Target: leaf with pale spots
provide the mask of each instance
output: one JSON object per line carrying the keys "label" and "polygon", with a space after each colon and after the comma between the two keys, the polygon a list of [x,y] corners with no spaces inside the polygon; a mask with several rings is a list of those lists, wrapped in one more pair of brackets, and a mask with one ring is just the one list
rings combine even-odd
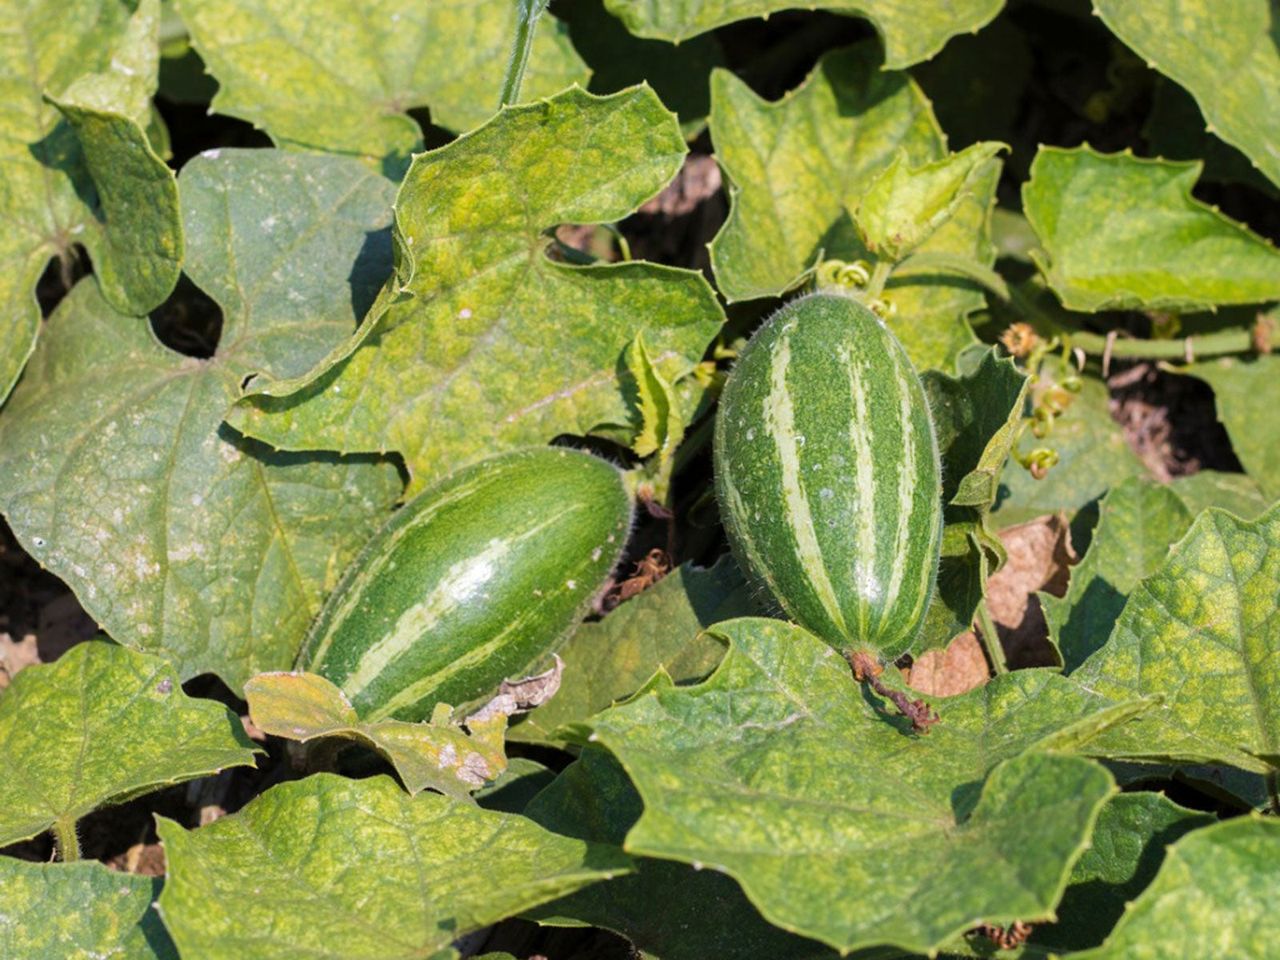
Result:
{"label": "leaf with pale spots", "polygon": [[[459,133],[482,124],[497,109],[518,20],[517,5],[507,0],[458,0],[409,6],[398,0],[365,0],[357,5],[339,0],[311,1],[304,9],[289,0],[179,0],[178,5],[195,47],[220,85],[210,109],[249,121],[267,132],[280,147],[334,152],[380,160],[400,172],[422,145],[422,131],[408,111],[429,106],[433,124]],[[558,20],[545,15],[535,34],[522,88],[523,100],[535,100],[576,83],[585,85],[590,75]]]}
{"label": "leaf with pale spots", "polygon": [[1094,8],[1105,24],[1147,63],[1188,90],[1199,104],[1209,131],[1241,150],[1270,181],[1280,186],[1280,64],[1276,41],[1276,8],[1273,0],[1236,0],[1225,6],[1210,0],[1165,0],[1159,3],[1134,3],[1123,0],[1095,0]]}
{"label": "leaf with pale spots", "polygon": [[1251,815],[1190,832],[1170,847],[1154,880],[1127,908],[1102,947],[1069,955],[1072,960],[1131,960],[1150,957],[1162,960],[1200,960],[1207,957],[1272,957],[1280,940],[1280,912],[1275,909],[1276,864],[1280,862],[1280,821]]}
{"label": "leaf with pale spots", "polygon": [[32,666],[22,671],[0,698],[0,765],[6,772],[0,780],[0,846],[38,835],[57,823],[70,829],[76,821],[99,807],[121,802],[160,787],[211,774],[228,767],[252,765],[254,750],[237,717],[219,703],[189,698],[181,690],[176,672],[168,661],[98,640],[77,645],[54,664]]}
{"label": "leaf with pale spots", "polygon": [[[879,175],[897,158],[914,167],[946,157],[945,139],[923,94],[907,74],[881,70],[878,48],[868,43],[827,54],[801,85],[777,103],[763,100],[735,75],[721,69],[713,73],[710,127],[717,157],[727,179],[731,206],[727,221],[711,243],[711,261],[719,287],[729,301],[776,296],[801,284],[820,260],[873,260],[854,224],[854,215]],[[897,310],[889,323],[918,368],[950,369],[958,352],[975,341],[964,317],[984,304],[983,292],[973,282],[922,264],[891,276],[883,295]],[[989,159],[970,173],[967,192],[947,219],[916,251],[991,264],[995,258],[988,223],[1000,162]]]}
{"label": "leaf with pale spots", "polygon": [[1132,309],[1188,312],[1218,305],[1256,303],[1280,298],[1280,251],[1259,235],[1191,196],[1202,164],[1143,159],[1127,154],[1106,155],[1084,148],[1042,147],[1031,166],[1031,177],[1022,190],[1025,213],[1041,244],[1030,253],[1064,306],[1077,311]]}
{"label": "leaf with pale spots", "polygon": [[626,424],[629,415],[620,369],[626,347],[641,333],[656,369],[671,384],[692,370],[724,318],[707,281],[696,272],[640,262],[575,266],[549,258],[549,229],[561,222],[609,222],[623,218],[675,176],[686,149],[675,119],[645,86],[601,98],[574,89],[539,103],[505,109],[483,128],[415,159],[396,200],[397,277],[357,335],[305,377],[267,385],[243,399],[229,417],[233,426],[280,449],[323,449],[349,452],[401,452],[411,473],[410,494],[472,460],[567,433],[584,434],[597,424]]}
{"label": "leaf with pale spots", "polygon": [[60,306],[0,424],[0,508],[25,549],[72,587],[84,607],[118,643],[168,654],[183,678],[212,670],[235,689],[256,672],[290,667],[308,624],[362,542],[376,529],[401,490],[396,469],[389,463],[273,453],[236,435],[220,423],[246,377],[257,374],[281,376],[301,372],[350,332],[390,267],[387,206],[394,187],[354,161],[254,150],[193,159],[185,166],[180,183],[190,247],[187,272],[224,309],[221,341],[207,361],[178,354],[158,342],[145,320],[122,316],[108,305],[92,280],[81,281]]}
{"label": "leaf with pale spots", "polygon": [[8,394],[35,345],[41,314],[33,291],[51,257],[72,258],[75,243],[87,247],[101,291],[118,311],[140,315],[160,304],[174,287],[184,253],[175,177],[152,148],[144,128],[156,83],[159,0],[78,0],[70,10],[64,0],[2,0],[0,21],[6,25],[0,44],[0,165],[5,171],[0,192],[0,346],[0,402]]}
{"label": "leaf with pale spots", "polygon": [[631,32],[643,37],[680,41],[734,21],[766,17],[775,12],[797,8],[818,9],[868,18],[881,36],[887,53],[887,67],[900,68],[929,59],[939,52],[950,38],[959,34],[975,32],[995,17],[1004,5],[1004,0],[954,0],[945,4],[924,4],[907,0],[811,0],[802,3],[796,0],[606,0],[606,7],[623,21]]}
{"label": "leaf with pale spots", "polygon": [[[845,951],[880,944],[926,953],[976,923],[1049,918],[1114,783],[1101,766],[1066,753],[1087,749],[1093,738],[1151,706],[1145,701],[1116,702],[1093,694],[1049,671],[1026,670],[997,677],[980,689],[938,703],[943,720],[921,737],[875,693],[858,690],[842,657],[799,627],[772,620],[742,619],[714,628],[731,646],[715,675],[697,687],[655,684],[645,693],[588,721],[595,741],[616,755],[643,798],[644,810],[623,846],[632,854],[683,861],[730,874],[768,921]],[[888,670],[883,682],[902,687]]]}
{"label": "leaf with pale spots", "polygon": [[1200,515],[1157,572],[1140,583],[1129,596],[1109,640],[1071,675],[1081,686],[1107,697],[1160,696],[1163,705],[1126,727],[1103,736],[1098,743],[1099,754],[1136,759],[1170,759],[1206,763],[1223,763],[1264,774],[1280,763],[1280,511],[1279,504],[1251,523],[1212,508]]}
{"label": "leaf with pale spots", "polygon": [[488,719],[468,724],[467,731],[449,722],[447,714],[437,722],[412,723],[392,720],[363,723],[341,690],[322,676],[308,673],[274,672],[252,677],[244,686],[252,721],[265,733],[303,742],[326,737],[346,738],[374,748],[391,762],[410,794],[429,788],[464,800],[472,791],[497,778],[506,767],[503,736],[507,717],[500,713]]}
{"label": "leaf with pale spots", "polygon": [[43,864],[2,857],[0,861],[0,887],[4,894],[0,910],[0,955],[13,960],[177,960],[177,954],[152,904],[161,887],[160,879],[117,872],[95,862]]}
{"label": "leaf with pale spots", "polygon": [[337,948],[345,960],[407,960],[434,957],[460,937],[596,881],[630,871],[629,859],[610,847],[558,836],[519,816],[486,811],[472,803],[426,792],[410,797],[386,776],[355,780],[322,774],[271,788],[240,811],[193,832],[161,817],[158,830],[168,856],[169,874],[158,905],[180,953],[203,960],[282,960],[304,956],[331,956]]}
{"label": "leaf with pale spots", "polygon": [[[1225,426],[1235,452],[1246,472],[1269,502],[1280,498],[1280,447],[1272,425],[1280,402],[1280,356],[1262,355],[1247,357],[1225,357],[1190,365],[1185,372],[1208,383],[1213,389],[1218,418]],[[1270,323],[1280,322],[1280,311],[1272,310]]]}

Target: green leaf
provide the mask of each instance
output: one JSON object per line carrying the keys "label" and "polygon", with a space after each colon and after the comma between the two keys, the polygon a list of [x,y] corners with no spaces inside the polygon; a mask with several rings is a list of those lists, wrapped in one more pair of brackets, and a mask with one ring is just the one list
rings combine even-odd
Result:
{"label": "green leaf", "polygon": [[1072,672],[1107,641],[1128,597],[1140,581],[1158,571],[1167,558],[1170,546],[1184,536],[1194,517],[1173,489],[1134,477],[1114,487],[1101,503],[1099,518],[1089,550],[1082,561],[1072,570],[1067,594],[1060,598],[1044,592],[1038,594],[1052,641],[1059,651],[1067,672]]}
{"label": "green leaf", "polygon": [[1000,479],[1019,425],[1028,379],[1010,359],[999,359],[994,349],[988,349],[970,371],[956,378],[931,370],[921,377],[934,419],[943,467],[943,498],[946,505],[942,552],[937,587],[918,646],[921,650],[943,646],[972,625],[977,607],[984,595],[986,577],[1002,558],[986,528],[986,516],[995,500]]}
{"label": "green leaf", "polygon": [[17,960],[177,960],[177,954],[151,904],[162,882],[158,879],[113,871],[96,862],[41,864],[2,857],[0,861],[0,887],[4,892],[3,906],[0,910],[0,955]]}
{"label": "green leaf", "polygon": [[[827,54],[801,86],[776,103],[765,102],[728,71],[713,72],[711,130],[719,162],[729,183],[730,213],[711,245],[711,261],[719,287],[730,302],[778,295],[802,283],[820,261],[870,259],[853,221],[853,212],[879,173],[900,154],[913,166],[945,157],[945,140],[922,93],[906,73],[881,71],[877,49],[868,43]],[[956,354],[975,339],[962,318],[985,303],[982,291],[973,282],[936,268],[903,269],[890,278],[883,296],[897,308],[891,326],[918,368],[950,368]],[[973,173],[969,194],[919,251],[991,264],[995,259],[987,224],[1000,164],[990,160]]]}
{"label": "green leaf", "polygon": [[1163,707],[1102,739],[1105,753],[1129,758],[1176,759],[1231,765],[1266,773],[1268,763],[1280,766],[1280,660],[1274,654],[1280,646],[1280,509],[1279,504],[1251,523],[1214,509],[1201,514],[1158,572],[1142,582],[1131,594],[1109,640],[1071,675],[1089,689],[1107,697],[1162,696]]}
{"label": "green leaf", "polygon": [[1202,470],[1193,474],[1175,478],[1172,483],[1172,488],[1185,503],[1194,516],[1210,507],[1220,507],[1246,520],[1255,518],[1266,510],[1270,503],[1253,480],[1242,474],[1228,473],[1211,470]]}
{"label": "green leaf", "polygon": [[[1071,514],[1100,497],[1109,489],[1129,477],[1145,473],[1142,463],[1130,448],[1120,427],[1110,416],[1108,388],[1094,377],[1081,376],[1081,389],[1065,412],[1055,420],[1051,433],[1042,440],[1036,440],[1028,430],[1021,439],[1020,447],[1024,453],[1041,446],[1056,450],[1060,459],[1042,480],[1035,479],[1028,470],[1017,465],[1011,466],[1000,479],[994,518],[1000,527],[1011,526],[1045,514],[1061,511]],[[1045,389],[1063,378],[1063,367],[1057,360],[1049,360],[1041,367],[1040,384]]]}
{"label": "green leaf", "polygon": [[169,877],[159,902],[164,921],[182,954],[207,960],[266,960],[339,954],[346,960],[412,960],[445,950],[456,938],[598,880],[627,872],[629,859],[606,847],[557,836],[518,816],[495,813],[430,792],[410,798],[388,777],[355,781],[321,774],[271,788],[238,813],[191,832],[162,817],[158,829],[168,857]]}
{"label": "green leaf", "polygon": [[1102,808],[1091,837],[1090,846],[1076,863],[1058,910],[1058,922],[1037,928],[1030,939],[1033,945],[1058,951],[1078,950],[1100,944],[1132,901],[1150,884],[1165,857],[1165,848],[1189,832],[1216,822],[1213,816],[1181,807],[1160,794],[1140,792],[1116,795]]}
{"label": "green leaf", "polygon": [[103,295],[120,311],[141,315],[163,302],[177,282],[183,243],[174,176],[150,147],[144,128],[156,74],[155,51],[159,0],[86,0],[70,15],[64,3],[47,0],[0,0],[0,22],[16,25],[0,41],[0,163],[6,173],[0,193],[0,219],[6,226],[0,239],[0,402],[8,394],[34,347],[41,316],[33,291],[50,257],[70,258],[76,243],[88,248]]}
{"label": "green leaf", "polygon": [[1127,154],[1104,155],[1086,148],[1042,147],[1032,164],[1030,181],[1023,186],[1024,210],[1043,247],[1031,254],[1061,301],[1068,309],[1093,312],[1110,309],[1156,309],[1187,312],[1217,305],[1253,303],[1280,298],[1280,253],[1266,240],[1190,195],[1202,164],[1143,159]]}
{"label": "green leaf", "polygon": [[1265,355],[1248,357],[1224,357],[1190,365],[1185,372],[1208,383],[1213,388],[1218,418],[1225,426],[1235,452],[1245,470],[1268,500],[1280,499],[1280,445],[1277,441],[1274,427],[1276,411],[1280,406],[1280,356]]}
{"label": "green leaf", "polygon": [[195,158],[185,166],[181,180],[189,249],[188,275],[223,307],[222,335],[215,357],[204,361],[180,355],[158,343],[145,321],[124,317],[107,306],[93,282],[82,282],[63,300],[0,423],[0,506],[25,549],[72,587],[84,607],[119,643],[169,654],[183,678],[213,670],[235,689],[256,672],[291,667],[304,631],[336,579],[400,493],[400,479],[391,463],[276,454],[235,435],[220,424],[246,376],[299,374],[348,333],[389,267],[385,225],[392,186],[354,161],[253,149]]}
{"label": "green leaf", "polygon": [[448,722],[447,716],[439,722],[410,723],[397,720],[363,723],[341,690],[322,676],[298,672],[276,672],[257,675],[245,684],[244,691],[252,720],[265,733],[303,742],[326,737],[343,737],[371,747],[390,760],[411,795],[428,788],[464,800],[477,788],[497,778],[506,767],[503,736],[506,726],[505,714],[470,725],[470,733]]}
{"label": "green leaf", "polygon": [[734,21],[768,16],[774,12],[802,7],[865,17],[870,20],[883,40],[886,51],[886,67],[899,68],[930,59],[954,35],[974,32],[993,19],[1004,5],[1004,0],[957,0],[942,6],[925,5],[909,0],[807,0],[660,0],[606,0],[606,7],[623,21],[631,32],[643,37],[654,37],[677,42]]}
{"label": "green leaf", "polygon": [[943,157],[945,140],[922,93],[907,74],[880,70],[879,53],[874,44],[866,43],[825,55],[801,85],[777,103],[766,102],[729,71],[713,71],[710,128],[718,160],[728,181],[731,208],[726,222],[711,243],[711,260],[719,287],[730,302],[777,295],[797,285],[820,257],[852,259],[861,247],[849,215],[876,175],[903,150],[912,165]]}
{"label": "green leaf", "polygon": [[189,698],[181,690],[176,672],[167,661],[95,640],[75,646],[53,664],[28,667],[20,672],[0,698],[0,765],[7,773],[0,781],[0,846],[38,835],[59,821],[65,828],[99,807],[124,801],[157,788],[214,773],[226,767],[252,765],[254,750],[237,717],[219,703]]}
{"label": "green leaf", "polygon": [[[211,105],[215,111],[243,119],[266,131],[278,146],[334,152],[386,160],[389,170],[403,171],[412,152],[421,148],[422,131],[407,111],[429,105],[433,124],[458,132],[476,127],[496,112],[517,23],[517,5],[509,0],[458,0],[407,7],[401,0],[368,0],[357,5],[334,0],[300,9],[288,0],[179,0],[178,6],[196,48],[221,86]],[[521,95],[529,100],[549,95],[575,82],[586,84],[589,73],[556,20],[547,17],[537,29]]]}
{"label": "green leaf", "polygon": [[598,98],[575,89],[536,104],[506,109],[478,131],[415,159],[396,200],[396,236],[400,253],[398,279],[354,338],[304,379],[274,384],[242,401],[229,420],[234,426],[281,449],[333,449],[349,452],[400,451],[411,473],[410,493],[468,461],[565,433],[584,433],[597,423],[627,423],[627,407],[617,370],[625,347],[641,332],[660,373],[672,384],[695,366],[724,317],[707,282],[695,272],[637,262],[577,267],[549,259],[547,231],[560,222],[611,222],[624,217],[675,175],[686,149],[674,119],[647,87]]}
{"label": "green leaf", "polygon": [[705,35],[677,44],[656,40],[644,40],[630,34],[619,20],[608,13],[600,0],[573,0],[569,3],[557,3],[556,13],[567,20],[573,45],[592,70],[590,91],[599,94],[612,93],[641,82],[649,82],[668,109],[677,114],[686,138],[692,139],[704,128],[710,108],[709,78],[712,69],[726,65],[720,42],[712,35]]}
{"label": "green leaf", "polygon": [[491,783],[476,791],[473,796],[477,803],[486,809],[515,814],[522,813],[533,798],[557,778],[556,772],[540,763],[526,757],[510,757],[507,762],[506,769]]}
{"label": "green leaf", "polygon": [[911,165],[905,152],[900,150],[889,164],[874,177],[859,200],[854,217],[861,239],[872,254],[896,262],[918,246],[954,215],[962,201],[973,194],[975,182],[980,180],[986,165],[1006,145],[986,142],[973,145],[961,152],[919,165]]}
{"label": "green leaf", "polygon": [[1280,140],[1280,55],[1275,42],[1275,6],[1270,0],[1238,0],[1225,9],[1211,0],[1172,0],[1157,4],[1136,4],[1118,0],[1094,0],[1095,11],[1118,37],[1153,67],[1192,92],[1208,123],[1208,130],[1244,152],[1272,182],[1280,185],[1280,155],[1275,146]]}
{"label": "green leaf", "polygon": [[685,425],[679,403],[672,387],[655,367],[644,344],[642,334],[638,334],[625,350],[623,359],[635,391],[634,407],[639,418],[639,429],[632,443],[632,449],[640,458],[658,454],[660,464],[669,465],[675,450],[683,437]]}
{"label": "green leaf", "polygon": [[1171,846],[1155,879],[1129,907],[1102,948],[1071,955],[1071,960],[1094,960],[1153,957],[1163,960],[1198,960],[1205,957],[1263,957],[1271,955],[1280,939],[1280,917],[1268,892],[1275,889],[1277,864],[1280,860],[1280,821],[1253,816],[1235,819],[1196,830]]}
{"label": "green leaf", "polygon": [[1048,671],[1018,671],[940,705],[944,719],[925,737],[912,737],[905,721],[867,690],[861,696],[842,657],[803,629],[777,621],[744,618],[714,628],[732,644],[716,674],[700,686],[679,688],[666,684],[590,720],[594,740],[616,755],[644,799],[645,812],[626,838],[628,852],[700,865],[732,875],[769,922],[844,950],[878,944],[926,952],[973,924],[1049,917],[1105,799],[1114,791],[1109,774],[1090,762],[1043,751],[1074,749],[1149,705],[1143,702],[1113,704]]}
{"label": "green leaf", "polygon": [[[686,864],[649,858],[637,858],[634,873],[610,879],[530,911],[528,915],[547,926],[588,925],[607,929],[627,938],[651,960],[760,960],[832,960],[839,955],[817,942],[790,934],[764,921],[732,878],[714,870],[696,870]],[[643,810],[641,799],[619,764],[606,750],[589,745],[577,760],[533,800],[524,813],[534,821],[558,834],[619,847]]]}
{"label": "green leaf", "polygon": [[557,728],[583,720],[638,691],[659,669],[678,682],[701,679],[711,672],[724,654],[724,644],[702,631],[720,621],[755,612],[748,588],[732,558],[725,554],[712,568],[702,569],[686,563],[631,600],[620,605],[599,622],[581,625],[560,653],[565,665],[559,693],[510,729],[510,739],[557,744],[563,741],[555,734]]}

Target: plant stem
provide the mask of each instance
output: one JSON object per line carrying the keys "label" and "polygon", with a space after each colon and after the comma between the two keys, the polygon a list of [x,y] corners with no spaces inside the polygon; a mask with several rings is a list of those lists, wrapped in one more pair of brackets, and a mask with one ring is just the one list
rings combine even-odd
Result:
{"label": "plant stem", "polygon": [[985,597],[978,605],[977,616],[980,636],[984,649],[996,675],[1008,673],[1009,669],[1003,648],[993,619],[991,615]]}
{"label": "plant stem", "polygon": [[925,251],[908,256],[896,265],[895,275],[914,271],[925,272],[943,272],[957,275],[978,283],[1001,299],[1006,301],[1010,299],[1010,291],[1003,278],[994,270],[968,257],[936,251]]}
{"label": "plant stem", "polygon": [[75,817],[67,815],[57,819],[54,823],[53,827],[60,859],[64,862],[71,862],[80,859],[80,849],[77,830],[77,822]]}
{"label": "plant stem", "polygon": [[895,265],[888,261],[876,261],[870,279],[867,284],[863,297],[868,301],[881,295]]}
{"label": "plant stem", "polygon": [[517,17],[516,32],[500,99],[500,107],[518,102],[521,86],[529,57],[538,20],[547,7],[549,0],[515,0],[517,7]]}
{"label": "plant stem", "polygon": [[1265,780],[1268,796],[1270,801],[1272,815],[1280,815],[1280,772],[1273,769],[1265,775]]}

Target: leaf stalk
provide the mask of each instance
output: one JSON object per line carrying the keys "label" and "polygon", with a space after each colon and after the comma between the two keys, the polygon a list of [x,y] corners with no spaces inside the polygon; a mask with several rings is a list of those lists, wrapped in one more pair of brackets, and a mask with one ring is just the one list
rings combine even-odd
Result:
{"label": "leaf stalk", "polygon": [[531,50],[538,20],[548,5],[549,0],[516,0],[517,10],[517,21],[511,56],[508,64],[499,106],[503,107],[518,102],[520,91]]}
{"label": "leaf stalk", "polygon": [[58,818],[54,823],[53,827],[60,859],[63,862],[72,862],[80,859],[81,855],[77,829],[77,821],[75,817],[69,814]]}

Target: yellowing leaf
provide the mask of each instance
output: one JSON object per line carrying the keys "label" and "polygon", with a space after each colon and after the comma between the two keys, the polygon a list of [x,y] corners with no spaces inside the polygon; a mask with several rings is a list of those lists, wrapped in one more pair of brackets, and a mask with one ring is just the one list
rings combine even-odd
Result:
{"label": "yellowing leaf", "polygon": [[800,8],[828,10],[868,18],[884,40],[887,67],[900,68],[931,58],[954,35],[976,31],[992,19],[1003,8],[1004,0],[954,0],[944,5],[905,0],[809,0],[803,3],[796,0],[606,0],[606,6],[636,35],[678,41],[734,21],[768,16],[777,11]]}
{"label": "yellowing leaf", "polygon": [[642,332],[655,367],[669,383],[691,371],[723,320],[721,311],[705,279],[695,272],[635,262],[579,267],[549,259],[547,231],[560,222],[612,222],[628,214],[675,175],[686,149],[676,122],[646,86],[601,98],[574,89],[535,104],[506,109],[485,126],[414,161],[395,202],[398,276],[354,338],[306,377],[267,385],[242,400],[228,420],[238,429],[283,449],[332,449],[348,452],[400,451],[411,473],[410,493],[463,464],[523,444],[546,442],[561,433],[584,433],[599,423],[627,423],[627,407],[617,368],[627,345]]}
{"label": "yellowing leaf", "polygon": [[6,773],[0,780],[0,846],[35,836],[57,823],[70,829],[77,820],[101,806],[121,802],[159,787],[213,773],[227,767],[252,765],[254,750],[237,717],[219,703],[189,698],[181,691],[177,674],[167,661],[98,640],[77,645],[55,663],[25,668],[0,697],[0,766]]}
{"label": "yellowing leaf", "polygon": [[[288,0],[179,0],[178,6],[197,50],[221,85],[211,108],[246,120],[267,131],[279,146],[335,152],[384,159],[400,171],[421,144],[422,132],[407,111],[428,105],[433,123],[458,132],[474,128],[496,112],[517,23],[517,4],[511,0],[457,0],[408,5],[400,0],[329,0],[299,5]],[[590,74],[555,19],[543,16],[536,34],[521,94],[527,100],[549,95],[575,82],[585,84]]]}
{"label": "yellowing leaf", "polygon": [[322,774],[271,788],[239,812],[192,832],[161,817],[158,831],[167,851],[169,875],[158,906],[180,953],[203,960],[269,960],[338,954],[345,960],[418,960],[446,950],[459,937],[598,880],[629,871],[629,860],[610,848],[558,836],[521,817],[482,810],[474,804],[428,792],[410,798],[388,777],[353,780]]}
{"label": "yellowing leaf", "polygon": [[1280,298],[1280,253],[1268,241],[1190,196],[1202,165],[1137,158],[1127,154],[1104,155],[1087,148],[1041,147],[1031,167],[1031,178],[1023,187],[1024,210],[1043,247],[1031,254],[1065,307],[1073,310],[1158,309],[1186,312],[1216,305],[1252,303]]}
{"label": "yellowing leaf", "polygon": [[0,507],[26,550],[73,587],[86,610],[121,644],[167,653],[183,678],[213,670],[235,689],[256,672],[290,667],[307,626],[344,567],[383,518],[401,490],[397,470],[389,462],[277,454],[224,428],[222,418],[248,375],[300,373],[348,334],[390,267],[386,209],[393,187],[355,161],[254,149],[192,159],[182,171],[182,194],[190,248],[188,275],[224,307],[221,339],[214,357],[203,361],[178,354],[158,342],[146,321],[120,315],[106,303],[93,281],[81,281],[60,305],[0,423]]}
{"label": "yellowing leaf", "polygon": [[142,315],[164,301],[176,283],[184,252],[175,178],[149,144],[144,128],[156,76],[159,0],[79,0],[71,6],[61,0],[0,0],[0,101],[0,221],[5,225],[0,234],[0,402],[8,394],[34,347],[40,316],[33,289],[51,256],[70,257],[77,242],[88,248],[102,293],[117,310]]}
{"label": "yellowing leaf", "polygon": [[411,723],[392,720],[367,723],[361,721],[342,691],[328,680],[315,674],[278,672],[256,675],[244,685],[252,721],[266,733],[303,742],[322,737],[342,737],[365,743],[388,758],[411,794],[429,788],[464,800],[472,791],[497,778],[506,767],[503,739],[506,723],[505,714],[470,725],[470,734],[446,722]]}

